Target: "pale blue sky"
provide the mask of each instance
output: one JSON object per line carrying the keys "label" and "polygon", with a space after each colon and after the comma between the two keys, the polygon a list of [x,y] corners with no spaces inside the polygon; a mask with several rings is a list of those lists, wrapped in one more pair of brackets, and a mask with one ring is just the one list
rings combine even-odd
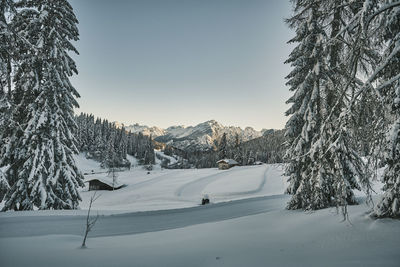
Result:
{"label": "pale blue sky", "polygon": [[119,121],[127,124],[138,123],[152,126],[167,127],[173,125],[194,125],[207,120],[214,119],[225,125],[251,126],[259,130],[263,128],[283,128],[286,120],[284,113],[288,106],[284,103],[290,95],[284,79],[291,69],[283,63],[292,48],[285,42],[291,38],[293,33],[284,25],[283,18],[290,16],[291,6],[290,1],[276,0],[136,0],[132,1],[78,0],[70,0],[79,21],[80,40],[76,45],[81,55],[73,57],[77,60],[79,74],[71,80],[81,95],[79,110],[114,121]]}

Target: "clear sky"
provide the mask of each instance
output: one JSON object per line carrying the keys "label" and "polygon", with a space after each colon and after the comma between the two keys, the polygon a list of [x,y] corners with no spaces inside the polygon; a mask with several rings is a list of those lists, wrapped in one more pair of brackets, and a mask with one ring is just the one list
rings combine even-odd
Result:
{"label": "clear sky", "polygon": [[76,43],[80,56],[74,56],[78,65],[79,74],[71,80],[81,95],[79,112],[86,112],[114,121],[119,121],[128,125],[136,123],[152,126],[167,127],[173,125],[194,125],[212,118],[225,125],[251,126],[259,130],[263,128],[283,128],[286,120],[284,113],[288,106],[284,103],[290,95],[284,77],[290,72],[290,66],[283,64],[292,47],[285,43],[294,35],[284,24],[283,19],[291,14],[291,5],[289,1],[279,0],[118,0],[70,0],[79,21],[80,41]]}

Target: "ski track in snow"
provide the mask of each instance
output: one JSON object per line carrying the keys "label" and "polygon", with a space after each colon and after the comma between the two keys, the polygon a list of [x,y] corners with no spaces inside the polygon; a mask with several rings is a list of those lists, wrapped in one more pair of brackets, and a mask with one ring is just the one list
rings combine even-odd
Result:
{"label": "ski track in snow", "polygon": [[175,191],[174,195],[178,197],[187,196],[199,195],[203,188],[210,183],[216,180],[220,176],[221,176],[226,173],[224,172],[220,173],[214,174],[199,178],[193,181],[187,183],[181,186]]}
{"label": "ski track in snow", "polygon": [[[224,202],[203,206],[198,206],[190,208],[140,212],[101,216],[89,236],[94,237],[135,234],[187,227],[188,226],[212,222],[222,221],[247,216],[284,209],[284,203],[288,197],[284,195],[279,195],[275,196],[270,196]],[[86,216],[68,215],[61,216],[53,215],[46,216],[36,216],[28,217],[24,216],[12,217],[0,217],[0,238],[9,237],[35,236],[60,234],[77,235],[82,235],[85,227]]]}
{"label": "ski track in snow", "polygon": [[132,184],[129,190],[132,191],[142,188],[146,186],[154,185],[154,184],[159,182],[166,178],[167,177],[171,175],[169,173],[165,173],[151,179],[136,183]]}
{"label": "ski track in snow", "polygon": [[[212,203],[216,203],[247,198],[281,194],[285,191],[282,185],[281,171],[276,171],[275,165],[249,166],[245,166],[235,167],[228,170],[218,170],[217,168],[203,169],[173,170],[164,170],[157,164],[149,176],[146,170],[139,167],[119,173],[118,181],[127,186],[115,192],[101,191],[101,197],[96,203],[95,208],[104,214],[104,212],[109,214],[114,211],[123,212],[130,212],[167,209],[185,208],[199,205],[203,194],[209,194]],[[86,189],[81,190],[83,200],[80,206],[84,209],[88,208],[91,193],[86,185]],[[88,169],[94,165],[93,161],[84,158],[84,154],[76,157],[81,164],[80,169]],[[110,178],[105,174],[98,174],[90,177]],[[130,158],[131,163],[136,159]]]}
{"label": "ski track in snow", "polygon": [[254,194],[261,192],[263,190],[267,180],[267,174],[270,170],[271,166],[267,166],[264,172],[263,177],[260,183],[256,189],[252,190],[243,191],[239,192],[225,193],[221,193],[216,196],[230,197],[229,196],[235,197],[233,196],[242,196]]}
{"label": "ski track in snow", "polygon": [[242,172],[246,172],[248,169],[248,167],[242,167],[240,168],[233,168],[228,170],[222,171],[219,173],[214,174],[199,178],[193,181],[187,183],[179,187],[175,192],[175,196],[180,197],[188,197],[196,195],[201,195],[203,191],[204,188],[209,184],[221,178],[223,178],[230,175],[234,173]]}

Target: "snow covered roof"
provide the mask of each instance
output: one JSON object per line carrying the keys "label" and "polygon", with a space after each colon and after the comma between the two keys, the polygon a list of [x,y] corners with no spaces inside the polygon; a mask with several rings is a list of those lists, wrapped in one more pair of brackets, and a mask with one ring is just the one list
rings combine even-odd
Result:
{"label": "snow covered roof", "polygon": [[238,163],[238,162],[232,159],[224,159],[217,161],[217,164],[220,163],[225,163],[229,165],[237,165]]}
{"label": "snow covered roof", "polygon": [[125,184],[121,184],[117,182],[114,183],[114,186],[113,185],[113,181],[105,178],[92,178],[87,180],[86,179],[85,183],[88,182],[95,180],[97,180],[105,184],[106,184],[111,187],[113,187],[115,188],[113,189],[118,189],[124,186],[125,186]]}

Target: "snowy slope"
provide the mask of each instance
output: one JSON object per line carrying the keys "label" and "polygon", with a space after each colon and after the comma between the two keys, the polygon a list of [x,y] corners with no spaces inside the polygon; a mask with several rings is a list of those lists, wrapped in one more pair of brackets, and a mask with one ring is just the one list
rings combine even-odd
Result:
{"label": "snowy slope", "polygon": [[[101,196],[96,203],[95,209],[104,210],[113,210],[136,211],[168,209],[177,208],[190,207],[199,205],[203,194],[208,194],[213,203],[257,196],[267,195],[282,194],[284,190],[283,183],[283,178],[279,176],[269,177],[270,184],[279,184],[271,189],[265,188],[266,183],[263,183],[265,172],[269,166],[256,166],[252,167],[235,168],[225,171],[221,171],[214,169],[164,170],[159,170],[153,171],[149,174],[145,171],[139,168],[134,169],[128,172],[119,173],[118,182],[126,184],[127,186],[117,191],[102,191]],[[81,193],[83,201],[80,205],[82,209],[87,209],[90,196],[94,193],[89,191],[85,188]],[[87,175],[90,177],[94,176],[107,178],[106,174],[99,174],[95,175]],[[246,180],[239,178],[248,176]],[[223,186],[224,183],[228,185],[225,189]],[[226,181],[230,179],[231,177],[233,181]]]}
{"label": "snowy slope", "polygon": [[[127,186],[116,191],[101,191],[101,197],[97,200],[94,208],[97,210],[109,211],[113,210],[118,211],[136,211],[157,210],[190,207],[199,205],[204,194],[208,194],[211,198],[211,202],[215,203],[259,196],[263,196],[283,194],[285,187],[285,178],[281,176],[281,167],[277,165],[262,165],[258,166],[236,167],[231,169],[222,171],[217,169],[199,169],[173,170],[157,168],[149,173],[140,167],[134,168],[128,171],[118,173],[118,182],[127,185]],[[90,197],[94,192],[88,191],[86,186],[81,193],[83,201],[80,205],[82,209],[87,209]],[[96,177],[106,179],[110,179],[105,172],[100,174],[86,175],[88,179]]]}
{"label": "snowy slope", "polygon": [[91,159],[87,159],[84,154],[85,153],[81,153],[78,155],[74,155],[74,159],[78,167],[82,172],[83,173],[100,172],[104,172],[105,170],[100,167],[100,163]]}
{"label": "snowy slope", "polygon": [[[118,172],[117,182],[127,186],[114,191],[100,191],[101,196],[92,207],[101,214],[107,214],[138,211],[160,210],[193,207],[199,205],[204,194],[208,194],[212,203],[216,203],[248,198],[283,194],[286,186],[286,178],[282,176],[282,167],[278,165],[266,165],[235,167],[228,170],[219,170],[215,168],[205,169],[163,169],[157,164],[150,173],[138,165],[135,157],[129,156],[132,166],[130,170]],[[112,181],[112,177],[108,177],[107,170],[100,168],[100,164],[93,160],[84,158],[84,154],[79,154],[75,159],[79,167],[85,175],[85,181],[95,178]],[[94,191],[88,191],[88,183],[85,183],[86,187],[81,189],[81,196],[83,200],[80,204],[82,210],[88,209],[90,198]],[[72,211],[67,214],[83,214],[78,211]],[[164,157],[169,157],[161,152],[154,151]],[[171,162],[177,161],[171,157]],[[12,212],[7,215],[12,216]]]}
{"label": "snowy slope", "polygon": [[[0,214],[0,238],[1,266],[9,267],[30,266],[182,266],[399,266],[400,256],[398,249],[400,245],[400,220],[374,220],[365,215],[369,208],[363,204],[349,207],[350,221],[341,222],[342,218],[333,208],[313,212],[289,211],[284,208],[290,196],[282,194],[287,185],[286,179],[282,176],[282,165],[260,165],[234,168],[221,171],[216,169],[164,170],[157,168],[149,174],[140,167],[119,174],[119,182],[126,183],[127,187],[114,191],[100,191],[101,197],[95,202],[93,212],[101,215],[87,242],[89,249],[80,249],[85,220],[85,214],[92,191],[82,190],[82,211],[48,211],[8,212]],[[101,170],[96,163],[79,155],[76,159],[81,168]],[[205,206],[198,205],[203,194],[210,195],[212,204]],[[95,176],[107,178],[105,173],[87,175],[87,178]]]}
{"label": "snowy slope", "polygon": [[[150,173],[138,165],[134,157],[128,156],[134,167],[128,171],[118,172],[117,182],[128,186],[115,191],[100,191],[101,196],[94,205],[94,209],[104,214],[138,211],[160,210],[182,208],[197,206],[201,203],[201,199],[205,194],[209,195],[211,203],[217,203],[249,198],[278,195],[282,195],[288,185],[286,177],[282,176],[283,170],[283,165],[277,164],[266,164],[254,166],[246,166],[236,167],[226,170],[219,170],[215,168],[203,169],[163,169],[157,164]],[[88,208],[89,200],[93,193],[87,186],[81,190],[82,202],[79,206],[84,210]],[[76,158],[81,169],[95,168],[97,163],[92,160],[85,159],[82,153]],[[99,173],[85,175],[86,179],[96,178],[111,179],[105,170],[98,169]],[[376,180],[374,189],[377,193],[381,193],[382,183]],[[356,196],[361,197],[365,196],[364,192],[355,191]],[[159,151],[154,151],[164,157],[169,157]],[[171,157],[172,162],[177,160]]]}
{"label": "snowy slope", "polygon": [[174,157],[164,154],[164,152],[157,150],[155,150],[156,158],[156,163],[161,164],[161,163],[157,157],[158,156],[163,159],[164,159],[164,158],[169,160],[169,165],[172,165],[176,163],[177,161],[178,160]]}
{"label": "snowy slope", "polygon": [[[283,166],[279,164],[236,167],[226,170],[219,170],[215,168],[205,169],[163,169],[157,164],[150,173],[138,165],[135,157],[128,157],[132,164],[132,168],[128,171],[118,172],[117,182],[127,186],[114,191],[99,191],[101,195],[92,208],[101,214],[114,214],[126,212],[161,210],[193,207],[201,204],[201,199],[205,194],[209,195],[211,203],[229,202],[234,200],[277,195],[282,195],[287,187],[287,178],[281,175]],[[82,153],[74,158],[80,168],[85,174],[85,180],[96,178],[112,180],[107,174],[107,170],[100,168],[100,164],[94,160],[86,159]],[[81,196],[83,200],[80,204],[81,210],[87,210],[90,198],[94,191],[88,191],[88,183],[85,183],[86,187],[81,189]],[[65,211],[64,214],[83,214],[85,211]],[[17,216],[21,213],[9,212],[0,216]],[[375,190],[380,193],[381,184],[377,183]],[[48,210],[39,212],[32,212],[32,214],[47,214]],[[363,192],[356,192],[356,196],[364,196]],[[50,212],[60,214],[59,210]],[[155,151],[166,157],[162,152]]]}
{"label": "snowy slope", "polygon": [[[163,266],[167,267],[206,266],[253,266],[361,266],[399,266],[400,256],[398,249],[400,245],[400,221],[387,219],[375,221],[365,215],[366,206],[362,205],[348,207],[352,222],[341,222],[341,216],[336,215],[334,208],[308,213],[284,210],[287,197],[267,198],[255,202],[251,200],[232,202],[226,205],[219,205],[219,210],[214,211],[213,206],[192,208],[167,212],[152,212],[100,217],[87,242],[89,249],[79,249],[82,239],[84,216],[56,216],[1,218],[0,241],[1,261],[3,267],[36,266],[100,266]],[[255,205],[262,205],[266,208],[255,216],[247,213],[238,217],[234,214],[253,209]],[[222,212],[226,213],[221,218],[214,218]],[[128,226],[133,230],[124,232]],[[76,229],[69,233],[71,228]]]}

